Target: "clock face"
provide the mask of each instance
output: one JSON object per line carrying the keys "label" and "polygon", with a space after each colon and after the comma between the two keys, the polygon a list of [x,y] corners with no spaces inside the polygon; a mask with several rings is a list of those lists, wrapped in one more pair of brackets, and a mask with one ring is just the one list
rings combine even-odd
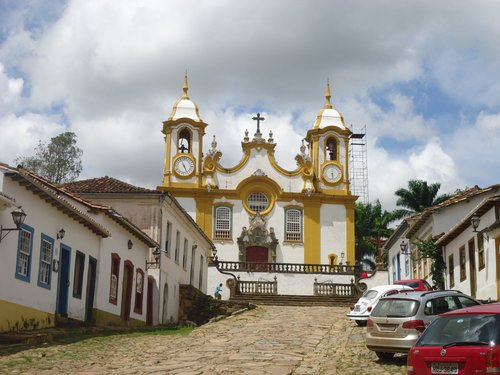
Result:
{"label": "clock face", "polygon": [[180,176],[187,176],[191,175],[194,170],[194,162],[190,157],[186,156],[180,156],[175,160],[174,169],[175,167],[175,172]]}
{"label": "clock face", "polygon": [[337,165],[333,164],[327,164],[323,169],[323,176],[324,180],[330,183],[335,183],[339,181],[341,179],[342,173],[340,169]]}

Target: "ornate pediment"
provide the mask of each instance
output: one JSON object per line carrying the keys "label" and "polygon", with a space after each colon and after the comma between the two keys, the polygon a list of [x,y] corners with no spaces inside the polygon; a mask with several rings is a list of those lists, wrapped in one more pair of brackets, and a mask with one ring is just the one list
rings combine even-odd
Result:
{"label": "ornate pediment", "polygon": [[274,228],[267,229],[267,220],[258,212],[254,215],[249,217],[249,227],[243,227],[240,235],[237,239],[240,251],[240,261],[245,249],[250,246],[260,246],[267,247],[271,252],[272,261],[275,261],[275,253],[278,242],[275,236]]}

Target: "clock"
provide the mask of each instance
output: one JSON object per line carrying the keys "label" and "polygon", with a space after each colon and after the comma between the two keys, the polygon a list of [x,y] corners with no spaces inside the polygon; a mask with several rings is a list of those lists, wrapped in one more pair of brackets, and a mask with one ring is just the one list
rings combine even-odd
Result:
{"label": "clock", "polygon": [[176,174],[180,177],[187,177],[191,175],[193,173],[194,169],[194,161],[188,156],[178,156],[174,162],[174,169]]}
{"label": "clock", "polygon": [[327,164],[327,165],[323,167],[323,170],[322,175],[324,180],[329,183],[336,183],[340,180],[342,176],[342,172],[340,168],[335,164]]}

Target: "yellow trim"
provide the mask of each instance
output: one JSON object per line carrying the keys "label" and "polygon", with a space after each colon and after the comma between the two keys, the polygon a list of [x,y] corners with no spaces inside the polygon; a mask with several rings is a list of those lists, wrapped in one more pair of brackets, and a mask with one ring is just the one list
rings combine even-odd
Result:
{"label": "yellow trim", "polygon": [[355,205],[354,201],[349,204],[345,204],[346,214],[346,261],[350,262],[351,266],[355,264]]}
{"label": "yellow trim", "polygon": [[304,207],[303,205],[293,204],[288,204],[290,205],[286,205],[282,207],[284,209],[282,210],[295,209],[299,209],[303,211]]}
{"label": "yellow trim", "polygon": [[224,206],[229,207],[234,207],[234,204],[230,202],[214,202],[213,205],[214,209],[216,207]]}
{"label": "yellow trim", "polygon": [[197,183],[198,186],[202,186],[203,181],[202,180],[203,171],[202,167],[203,157],[203,140],[205,133],[205,132],[204,128],[198,128],[198,143],[197,141],[198,149],[198,153],[197,164],[196,169]]}
{"label": "yellow trim", "polygon": [[208,163],[205,167],[205,172],[213,173],[213,169],[226,174],[234,174],[240,170],[246,165],[250,158],[250,154],[252,149],[259,151],[262,149],[267,149],[267,156],[270,163],[274,169],[283,175],[289,177],[298,175],[302,173],[311,173],[305,168],[308,166],[300,166],[296,169],[291,171],[285,169],[278,164],[274,156],[274,149],[276,144],[253,142],[242,142],[242,146],[244,153],[242,158],[238,164],[229,168],[225,168],[219,164],[220,156],[214,157],[212,163]]}
{"label": "yellow trim", "polygon": [[[157,186],[158,191],[162,191],[167,190],[176,197],[201,197],[213,199],[219,199],[223,197],[230,199],[241,200],[241,188],[235,190],[221,189],[213,189],[209,192],[204,188],[197,187],[193,184],[185,183],[172,183],[172,186],[167,189],[165,186]],[[348,194],[340,189],[336,195],[323,193],[319,194],[314,194],[309,197],[302,193],[297,192],[295,193],[281,191],[277,192],[277,202],[289,202],[293,200],[303,203],[306,201],[330,204],[346,204],[353,203],[357,200],[358,196]],[[252,176],[240,183],[240,187],[248,180],[262,178],[270,182],[273,186],[277,186],[277,190],[282,188],[267,177],[258,177]]]}
{"label": "yellow trim", "polygon": [[166,151],[165,152],[164,169],[163,186],[170,186],[171,164],[170,165],[171,159],[171,132],[169,131],[163,134],[165,134]]}
{"label": "yellow trim", "polygon": [[239,197],[245,210],[252,215],[257,213],[249,208],[247,201],[249,195],[256,192],[262,192],[267,196],[269,203],[267,208],[259,214],[266,215],[272,211],[277,200],[281,192],[281,187],[273,180],[265,176],[252,176],[242,181],[241,181],[236,190]]}
{"label": "yellow trim", "polygon": [[195,196],[196,206],[196,222],[201,229],[202,229],[209,239],[213,239],[212,233],[213,213],[212,209],[213,205],[213,197],[203,197]]}
{"label": "yellow trim", "polygon": [[131,318],[127,321],[122,320],[121,316],[105,311],[97,309],[93,309],[93,316],[95,320],[96,325],[98,326],[127,325],[125,326],[136,327],[145,326],[147,322],[137,319]]}
{"label": "yellow trim", "polygon": [[[335,161],[327,161],[321,165],[321,181],[326,185],[330,186],[334,186],[338,185],[343,182],[343,167],[339,162]],[[338,167],[340,172],[340,175],[337,181],[333,182],[328,181],[324,176],[324,169],[330,165],[334,165]]]}
{"label": "yellow trim", "polygon": [[[173,159],[173,163],[174,168],[173,172],[176,177],[180,179],[188,179],[193,177],[196,171],[196,161],[194,157],[193,157],[191,153],[178,153]],[[193,164],[193,170],[187,175],[183,175],[178,173],[175,167],[177,160],[182,158],[186,158],[190,159]]]}
{"label": "yellow trim", "polygon": [[55,314],[46,312],[40,310],[25,306],[3,300],[0,300],[0,332],[11,332],[21,330],[28,330],[55,327]]}
{"label": "yellow trim", "polygon": [[320,226],[320,203],[318,202],[309,201],[304,203],[304,263],[309,264],[321,264],[320,249],[321,246],[320,241],[321,237]]}

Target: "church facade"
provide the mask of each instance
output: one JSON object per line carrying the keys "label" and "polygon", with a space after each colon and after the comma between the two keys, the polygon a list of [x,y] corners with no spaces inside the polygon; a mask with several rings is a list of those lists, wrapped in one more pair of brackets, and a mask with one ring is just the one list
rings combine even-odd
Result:
{"label": "church facade", "polygon": [[[207,141],[205,136],[208,125],[201,119],[196,103],[189,98],[187,76],[184,81],[183,95],[174,105],[169,118],[163,122],[163,132],[165,139],[165,154],[163,180],[159,190],[167,190],[175,197],[217,247],[219,259],[226,261],[295,263],[304,264],[354,264],[354,210],[357,197],[351,194],[348,171],[348,148],[351,131],[346,127],[342,115],[332,107],[329,84],[326,90],[326,102],[302,141],[297,147],[298,153],[295,158],[298,166],[293,170],[287,170],[278,164],[274,155],[279,140],[274,141],[272,131],[267,138],[261,132],[260,123],[265,119],[258,114],[252,119],[256,121],[257,129],[253,136],[244,130],[241,144],[242,158],[235,166],[225,166],[220,163],[222,152],[218,147],[215,136]],[[205,150],[205,142],[211,143]]]}

